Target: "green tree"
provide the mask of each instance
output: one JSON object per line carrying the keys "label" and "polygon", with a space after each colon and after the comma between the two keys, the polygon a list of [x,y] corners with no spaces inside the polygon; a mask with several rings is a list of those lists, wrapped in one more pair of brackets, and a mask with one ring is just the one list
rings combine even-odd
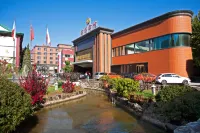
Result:
{"label": "green tree", "polygon": [[199,15],[195,15],[192,20],[192,29],[191,44],[193,57],[195,65],[195,66],[200,67],[200,10],[198,14]]}
{"label": "green tree", "polygon": [[70,65],[70,61],[65,61],[65,67],[63,68],[64,72],[71,72],[72,70],[72,66]]}
{"label": "green tree", "polygon": [[30,71],[32,70],[31,61],[31,57],[29,47],[29,43],[26,48],[25,46],[25,50],[24,48],[25,51],[24,52],[22,66],[22,72],[26,74]]}

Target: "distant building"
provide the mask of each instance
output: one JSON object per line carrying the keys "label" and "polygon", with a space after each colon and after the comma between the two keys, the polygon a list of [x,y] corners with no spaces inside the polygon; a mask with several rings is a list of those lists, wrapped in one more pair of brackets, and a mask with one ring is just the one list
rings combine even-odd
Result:
{"label": "distant building", "polygon": [[[43,66],[47,67],[49,73],[53,73],[62,72],[62,71],[63,70],[58,70],[58,66],[62,66],[60,68],[62,69],[64,64],[65,60],[70,60],[68,61],[73,62],[74,60],[74,50],[72,45],[64,44],[58,44],[57,47],[52,47],[44,45],[41,46],[39,45],[34,46],[34,47],[31,52],[31,60],[32,64],[37,64],[37,68],[41,70],[41,69]],[[60,63],[59,61],[59,58],[62,57],[57,55],[60,54],[64,58],[60,59]]]}
{"label": "distant building", "polygon": [[24,34],[22,33],[16,33],[16,37],[15,46],[14,43],[12,36],[11,37],[12,30],[0,24],[0,60],[5,60],[9,63],[13,63],[13,52],[15,49],[15,62],[14,62],[16,67],[20,68],[21,66],[21,59],[20,59],[22,56],[22,45]]}

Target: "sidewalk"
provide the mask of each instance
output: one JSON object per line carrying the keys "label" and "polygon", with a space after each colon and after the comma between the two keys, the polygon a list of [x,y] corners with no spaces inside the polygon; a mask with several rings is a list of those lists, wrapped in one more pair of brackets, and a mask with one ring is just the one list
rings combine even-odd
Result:
{"label": "sidewalk", "polygon": [[199,92],[200,90],[200,83],[197,83],[191,82],[189,85],[194,88],[198,90]]}

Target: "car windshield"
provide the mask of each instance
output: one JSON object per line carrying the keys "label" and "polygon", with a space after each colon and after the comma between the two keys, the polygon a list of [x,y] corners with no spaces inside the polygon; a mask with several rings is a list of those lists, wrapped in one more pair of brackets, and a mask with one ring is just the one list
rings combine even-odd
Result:
{"label": "car windshield", "polygon": [[100,75],[105,75],[105,73],[100,73]]}
{"label": "car windshield", "polygon": [[98,75],[100,73],[95,73],[95,75]]}

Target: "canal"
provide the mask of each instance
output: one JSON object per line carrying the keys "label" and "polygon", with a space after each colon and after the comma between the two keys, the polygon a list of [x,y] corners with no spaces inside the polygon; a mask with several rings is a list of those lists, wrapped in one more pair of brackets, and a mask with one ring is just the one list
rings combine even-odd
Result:
{"label": "canal", "polygon": [[77,100],[66,103],[55,105],[51,107],[45,108],[36,113],[36,115],[31,118],[23,123],[22,122],[22,127],[15,132],[26,133],[164,133],[164,131],[150,124],[143,121],[137,119],[133,116],[121,109],[111,104],[108,99],[106,95],[102,94],[97,94],[93,95],[89,94],[87,96]]}

